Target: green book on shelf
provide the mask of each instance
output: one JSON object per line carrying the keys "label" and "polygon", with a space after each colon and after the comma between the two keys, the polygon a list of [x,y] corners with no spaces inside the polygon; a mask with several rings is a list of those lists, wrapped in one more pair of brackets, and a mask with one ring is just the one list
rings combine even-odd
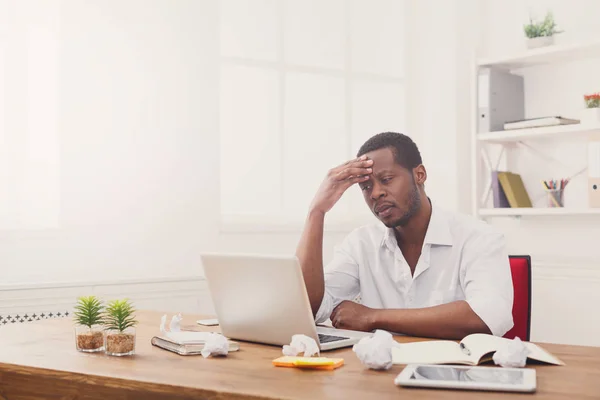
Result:
{"label": "green book on shelf", "polygon": [[508,172],[498,172],[498,179],[505,193],[511,208],[531,208],[532,204],[529,196],[525,188],[522,180],[519,174],[516,174]]}

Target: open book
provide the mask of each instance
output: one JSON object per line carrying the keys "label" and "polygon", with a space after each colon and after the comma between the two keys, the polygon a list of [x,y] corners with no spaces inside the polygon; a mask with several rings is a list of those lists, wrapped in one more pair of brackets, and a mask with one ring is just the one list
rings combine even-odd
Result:
{"label": "open book", "polygon": [[[452,341],[427,341],[401,344],[397,347],[392,348],[392,358],[394,364],[453,364],[476,365],[490,360],[494,353],[512,340],[486,334],[473,334],[467,336],[459,343]],[[528,359],[555,365],[564,365],[563,362],[543,349],[539,346],[529,342],[522,342],[529,350]]]}

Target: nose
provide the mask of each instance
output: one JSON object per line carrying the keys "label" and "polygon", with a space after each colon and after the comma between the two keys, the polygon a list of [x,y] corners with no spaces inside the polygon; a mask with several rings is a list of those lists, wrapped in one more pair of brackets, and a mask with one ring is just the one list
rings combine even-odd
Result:
{"label": "nose", "polygon": [[385,192],[383,188],[379,183],[375,182],[372,183],[371,198],[374,202],[375,201],[385,196]]}

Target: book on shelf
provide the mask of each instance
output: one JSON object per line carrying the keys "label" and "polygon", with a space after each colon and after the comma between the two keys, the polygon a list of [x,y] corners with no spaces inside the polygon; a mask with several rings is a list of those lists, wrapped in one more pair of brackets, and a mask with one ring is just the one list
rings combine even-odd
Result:
{"label": "book on shelf", "polygon": [[[154,336],[151,340],[151,344],[157,347],[182,355],[196,355],[201,354],[206,340],[178,340],[164,336]],[[239,351],[239,343],[229,340],[228,339],[229,348],[229,352]]]}
{"label": "book on shelf", "polygon": [[499,171],[492,171],[492,179],[491,183],[492,187],[493,203],[493,208],[509,208],[510,206],[509,202],[503,189],[498,178]]}
{"label": "book on shelf", "polygon": [[506,196],[511,208],[530,208],[533,206],[524,184],[520,175],[509,172],[497,172],[498,180]]}
{"label": "book on shelf", "polygon": [[504,123],[504,130],[514,130],[530,128],[543,127],[566,125],[579,124],[580,120],[566,118],[559,116],[551,116],[545,117],[527,119],[515,121],[511,121]]}
{"label": "book on shelf", "polygon": [[[394,364],[458,364],[475,366],[485,362],[491,361],[494,353],[509,344],[513,340],[487,334],[470,334],[458,343],[454,341],[444,340],[405,343],[392,348],[392,359]],[[530,342],[522,342],[529,351],[527,359],[552,365],[564,365],[564,362],[548,352],[540,346]]]}

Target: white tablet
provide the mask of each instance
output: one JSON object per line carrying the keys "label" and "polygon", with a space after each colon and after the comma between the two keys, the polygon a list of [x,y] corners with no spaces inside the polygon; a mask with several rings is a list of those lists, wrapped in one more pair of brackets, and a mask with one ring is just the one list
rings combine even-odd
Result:
{"label": "white tablet", "polygon": [[395,379],[395,384],[400,386],[457,389],[520,392],[536,392],[536,371],[532,369],[489,367],[454,366],[446,365],[424,365],[412,364],[407,366]]}

